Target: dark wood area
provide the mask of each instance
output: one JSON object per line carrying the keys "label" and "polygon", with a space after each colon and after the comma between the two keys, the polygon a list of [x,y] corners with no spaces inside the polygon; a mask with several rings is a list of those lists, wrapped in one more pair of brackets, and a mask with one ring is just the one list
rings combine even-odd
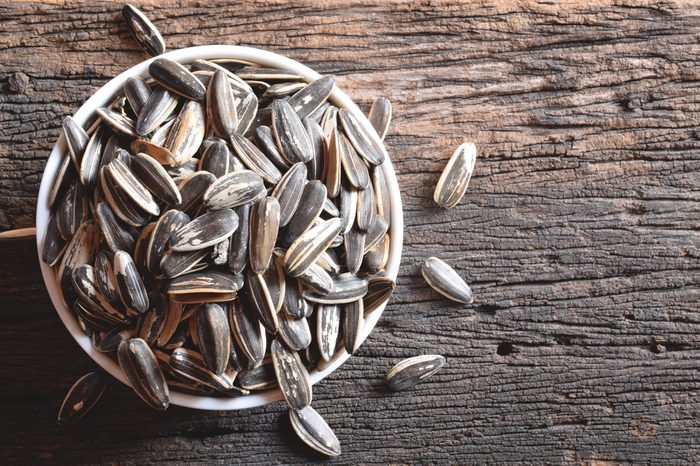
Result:
{"label": "dark wood area", "polygon": [[[336,431],[344,453],[331,463],[553,464],[697,463],[700,456],[700,177],[700,5],[692,2],[626,0],[611,2],[457,1],[383,2],[147,2],[142,7],[161,30],[170,49],[217,43],[249,45],[283,53],[337,79],[337,84],[366,109],[377,95],[393,101],[395,118],[386,143],[400,178],[406,225],[404,251],[397,291],[370,339],[340,370],[314,388],[314,405]],[[87,463],[301,464],[325,460],[295,439],[283,403],[243,412],[204,412],[172,407],[164,414],[153,412],[116,380],[94,411],[73,428],[58,428],[55,414],[68,387],[94,366],[62,326],[44,289],[32,240],[0,243],[0,464]],[[0,230],[31,226],[44,163],[59,133],[60,122],[111,77],[144,59],[120,18],[120,4],[105,1],[61,2],[0,1]],[[452,150],[465,139],[476,142],[480,154],[466,199],[454,210],[441,210],[432,203],[432,189]],[[432,254],[449,261],[472,284],[477,298],[473,306],[459,306],[441,299],[420,278],[420,263]],[[434,378],[408,392],[389,394],[382,377],[401,358],[424,353],[445,354],[448,363]]]}

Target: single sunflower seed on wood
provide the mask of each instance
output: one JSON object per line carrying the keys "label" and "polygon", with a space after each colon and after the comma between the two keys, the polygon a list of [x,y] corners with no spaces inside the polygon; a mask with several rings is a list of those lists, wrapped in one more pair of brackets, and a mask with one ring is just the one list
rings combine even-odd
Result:
{"label": "single sunflower seed on wood", "polygon": [[158,198],[170,205],[176,205],[182,202],[181,194],[171,177],[164,168],[158,161],[144,153],[139,153],[131,158],[131,169],[136,176],[150,192]]}
{"label": "single sunflower seed on wood", "polygon": [[213,143],[206,148],[202,154],[200,161],[199,168],[200,170],[209,172],[216,177],[219,178],[230,172],[230,166],[231,154],[225,142],[220,139],[216,139]]}
{"label": "single sunflower seed on wood", "polygon": [[339,140],[341,159],[341,164],[346,177],[350,184],[359,190],[366,189],[370,182],[369,171],[364,161],[359,156],[348,139],[344,134],[340,133]]}
{"label": "single sunflower seed on wood", "polygon": [[199,79],[181,64],[171,60],[163,58],[156,58],[149,66],[149,73],[154,80],[164,87],[177,94],[194,101],[200,101],[204,100],[206,93],[206,89]]}
{"label": "single sunflower seed on wood", "polygon": [[335,277],[331,290],[325,293],[317,293],[311,290],[304,290],[303,297],[309,301],[317,303],[330,304],[342,304],[351,302],[363,298],[367,292],[368,288],[368,281],[350,272],[346,272]]}
{"label": "single sunflower seed on wood", "polygon": [[146,289],[136,266],[131,256],[126,251],[117,251],[114,256],[113,267],[114,272],[120,297],[124,305],[140,314],[142,314],[148,310],[149,305],[149,301]]}
{"label": "single sunflower seed on wood", "polygon": [[403,360],[389,370],[386,376],[387,381],[390,388],[395,391],[405,390],[412,387],[433,375],[441,369],[445,362],[445,358],[440,355],[422,355]]}
{"label": "single sunflower seed on wood", "polygon": [[282,175],[278,168],[250,141],[241,135],[235,134],[230,135],[230,141],[234,151],[238,156],[246,167],[259,175],[263,179],[269,183],[274,184],[278,183]]}
{"label": "single sunflower seed on wood", "polygon": [[422,267],[422,274],[427,283],[435,290],[449,299],[464,304],[471,304],[474,300],[473,293],[468,285],[457,273],[453,268],[443,261],[435,257],[431,257],[425,261]]}
{"label": "single sunflower seed on wood", "polygon": [[271,342],[270,352],[278,384],[288,406],[292,409],[298,410],[310,405],[312,400],[312,388],[308,372],[297,353],[289,350],[279,341],[276,339]]}
{"label": "single sunflower seed on wood", "polygon": [[360,340],[364,321],[364,313],[363,300],[360,299],[353,302],[345,304],[344,309],[344,323],[343,327],[344,333],[344,346],[348,354],[353,354],[358,348],[360,344]]}
{"label": "single sunflower seed on wood", "polygon": [[102,233],[102,236],[110,251],[114,253],[119,250],[124,250],[129,252],[133,251],[135,244],[135,240],[130,229],[123,225],[116,217],[109,206],[106,202],[100,202],[95,209],[97,221]]}
{"label": "single sunflower seed on wood", "polygon": [[104,376],[97,372],[90,372],[80,378],[72,385],[64,399],[58,413],[58,425],[68,425],[80,419],[92,409],[99,400],[104,392],[107,385],[107,382]]}
{"label": "single sunflower seed on wood", "polygon": [[325,421],[310,405],[301,410],[289,409],[289,415],[292,426],[297,435],[302,441],[315,450],[325,455],[333,457],[341,455],[341,447],[337,438],[331,429]]}
{"label": "single sunflower seed on wood", "polygon": [[238,117],[232,89],[226,72],[222,70],[217,70],[209,81],[207,89],[207,113],[209,121],[217,134],[222,138],[230,136],[236,131],[238,124]]}
{"label": "single sunflower seed on wood", "polygon": [[151,93],[151,89],[148,85],[145,80],[139,77],[130,77],[125,82],[123,86],[123,92],[134,114],[138,116],[148,99]]}
{"label": "single sunflower seed on wood", "polygon": [[229,326],[236,340],[242,351],[253,366],[257,366],[262,362],[266,352],[267,346],[267,342],[265,329],[251,310],[246,309],[238,299],[229,304],[228,314]]}
{"label": "single sunflower seed on wood", "polygon": [[179,252],[198,250],[212,246],[231,236],[235,232],[238,227],[238,217],[232,209],[219,209],[200,216],[175,231],[170,238],[170,246],[171,250]]}
{"label": "single sunflower seed on wood", "polygon": [[124,134],[131,137],[136,137],[135,128],[135,123],[131,118],[111,109],[104,107],[96,109],[96,112],[101,119],[105,123],[116,132]]}
{"label": "single sunflower seed on wood", "polygon": [[221,306],[213,303],[203,305],[196,315],[197,323],[197,329],[201,352],[206,365],[212,372],[218,375],[222,374],[226,368],[230,356],[231,334],[226,314]]}
{"label": "single sunflower seed on wood", "polygon": [[373,277],[368,280],[368,287],[367,292],[363,298],[364,316],[368,315],[378,308],[384,303],[388,301],[392,294],[396,286],[395,281],[387,277]]}
{"label": "single sunflower seed on wood", "polygon": [[316,309],[317,317],[317,331],[316,335],[318,346],[322,359],[327,362],[331,360],[335,351],[338,339],[340,327],[341,312],[340,307],[336,304],[319,304]]}
{"label": "single sunflower seed on wood", "polygon": [[172,235],[190,222],[190,217],[178,210],[172,209],[167,211],[159,218],[151,235],[145,253],[147,269],[154,273],[160,271],[160,264],[165,251],[168,247],[169,241]]}
{"label": "single sunflower seed on wood", "polygon": [[434,197],[434,201],[440,206],[444,208],[451,208],[457,205],[465,194],[474,169],[476,158],[476,148],[474,144],[468,142],[461,145],[456,149],[442,173],[435,188]]}
{"label": "single sunflower seed on wood", "polygon": [[323,183],[317,180],[312,180],[305,185],[299,202],[297,208],[288,223],[285,230],[283,238],[285,244],[290,244],[294,241],[311,226],[314,220],[318,218],[322,211],[327,191]]}
{"label": "single sunflower seed on wood", "polygon": [[258,273],[263,273],[269,267],[275,245],[277,238],[280,219],[280,205],[278,201],[275,197],[269,196],[256,201],[253,205],[251,210],[249,227],[250,231],[249,235],[250,241],[249,253],[250,257],[250,266],[253,272]]}
{"label": "single sunflower seed on wood", "polygon": [[140,135],[144,136],[151,133],[161,126],[164,122],[173,112],[177,106],[178,100],[176,96],[164,87],[157,86],[150,94],[139,112],[135,127],[135,132]]}
{"label": "single sunflower seed on wood", "polygon": [[194,101],[188,101],[181,109],[167,136],[164,146],[172,155],[174,160],[171,164],[178,165],[182,165],[191,159],[197,152],[204,138],[206,129],[204,108],[201,103]]}
{"label": "single sunflower seed on wood", "polygon": [[169,406],[169,392],[167,383],[156,358],[146,342],[139,338],[132,338],[121,343],[117,351],[118,361],[121,368],[135,393],[151,407],[163,412]]}
{"label": "single sunflower seed on wood", "polygon": [[310,345],[312,341],[312,334],[307,319],[303,317],[299,318],[295,318],[283,311],[279,317],[279,324],[278,335],[288,347],[294,351],[301,351]]}
{"label": "single sunflower seed on wood", "polygon": [[243,170],[232,172],[214,181],[203,194],[202,198],[205,205],[211,209],[219,209],[235,207],[255,201],[265,196],[266,192],[263,180],[259,175],[252,171],[248,170]]}
{"label": "single sunflower seed on wood", "polygon": [[282,177],[273,190],[271,195],[279,201],[280,211],[279,227],[283,227],[288,224],[295,212],[300,201],[306,183],[307,171],[307,166],[300,162],[293,165]]}
{"label": "single sunflower seed on wood", "polygon": [[239,220],[239,226],[229,240],[228,263],[228,267],[231,272],[235,274],[241,274],[248,263],[249,231],[249,227],[251,204],[249,203],[236,207],[234,210],[238,216]]}
{"label": "single sunflower seed on wood", "polygon": [[300,118],[291,106],[286,102],[282,100],[274,100],[272,107],[272,129],[279,151],[290,163],[305,162],[310,161],[314,154],[311,142]]}
{"label": "single sunflower seed on wood", "polygon": [[122,13],[130,33],[140,46],[148,53],[153,56],[159,55],[165,52],[166,48],[165,43],[159,31],[147,17],[137,8],[128,4],[122,8]]}
{"label": "single sunflower seed on wood", "polygon": [[353,145],[359,155],[373,165],[380,165],[384,162],[385,156],[384,150],[381,141],[377,138],[376,134],[372,134],[355,116],[346,109],[343,108],[338,111],[338,117],[345,134]]}
{"label": "single sunflower seed on wood", "polygon": [[66,116],[62,123],[62,130],[70,156],[75,168],[79,173],[84,152],[90,138],[87,132],[70,116]]}
{"label": "single sunflower seed on wood", "polygon": [[274,335],[277,333],[279,323],[278,322],[277,310],[266,282],[262,274],[256,273],[249,269],[247,273],[245,283],[246,298],[246,303],[249,308],[257,311],[257,316],[267,331]]}
{"label": "single sunflower seed on wood", "polygon": [[114,159],[110,164],[105,167],[116,186],[125,194],[140,208],[145,212],[152,215],[160,215],[160,210],[158,205],[154,200],[151,194],[133,173],[130,168],[119,159]]}
{"label": "single sunflower seed on wood", "polygon": [[327,76],[314,80],[308,84],[289,98],[287,102],[302,120],[311,114],[323,104],[329,98],[334,86],[334,78]]}
{"label": "single sunflower seed on wood", "polygon": [[381,140],[384,140],[388,131],[391,122],[392,114],[392,107],[390,101],[384,97],[380,97],[373,102],[369,111],[368,119],[378,134]]}
{"label": "single sunflower seed on wood", "polygon": [[293,242],[285,254],[285,267],[289,275],[296,277],[308,269],[320,255],[324,251],[328,248],[333,239],[342,230],[342,220],[338,218],[335,218],[322,222],[318,225],[308,230]]}

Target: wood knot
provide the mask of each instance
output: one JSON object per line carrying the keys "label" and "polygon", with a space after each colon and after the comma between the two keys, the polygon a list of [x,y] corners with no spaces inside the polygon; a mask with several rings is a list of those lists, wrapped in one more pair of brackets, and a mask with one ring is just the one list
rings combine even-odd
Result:
{"label": "wood knot", "polygon": [[29,77],[25,74],[19,71],[10,75],[8,79],[8,89],[10,93],[17,94],[25,94],[26,91],[29,84]]}
{"label": "wood knot", "polygon": [[645,439],[654,436],[657,432],[657,427],[651,423],[649,418],[643,416],[642,418],[631,421],[630,426],[630,431],[632,435],[636,437],[641,439]]}

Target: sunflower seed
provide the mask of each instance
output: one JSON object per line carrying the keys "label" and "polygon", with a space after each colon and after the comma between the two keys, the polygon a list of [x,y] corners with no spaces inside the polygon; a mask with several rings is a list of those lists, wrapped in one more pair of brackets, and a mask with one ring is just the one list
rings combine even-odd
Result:
{"label": "sunflower seed", "polygon": [[229,242],[228,263],[228,267],[231,272],[235,274],[239,274],[243,272],[248,262],[249,223],[250,216],[251,204],[244,204],[234,209],[239,219],[239,227],[231,237]]}
{"label": "sunflower seed", "polygon": [[267,363],[263,363],[252,368],[242,370],[237,380],[241,387],[248,390],[264,390],[274,387],[276,383],[276,374],[272,363],[271,361]]}
{"label": "sunflower seed", "polygon": [[117,351],[119,346],[122,342],[134,337],[136,333],[132,330],[124,329],[117,327],[104,334],[101,339],[97,347],[100,352],[105,353],[113,353]]}
{"label": "sunflower seed", "polygon": [[425,261],[422,267],[422,274],[427,283],[435,290],[449,299],[460,303],[469,304],[474,301],[474,297],[470,288],[467,284],[457,273],[453,268],[443,261],[435,257],[431,257]]}
{"label": "sunflower seed", "polygon": [[333,129],[337,128],[337,120],[338,108],[331,105],[324,113],[319,124],[322,128],[325,139],[329,141],[331,133]]}
{"label": "sunflower seed", "polygon": [[254,139],[258,147],[277,168],[282,171],[289,169],[289,164],[278,151],[275,140],[270,127],[262,125],[255,128],[254,135]]}
{"label": "sunflower seed", "polygon": [[215,132],[221,137],[228,137],[236,131],[238,124],[238,119],[236,106],[234,100],[233,92],[226,73],[222,70],[217,70],[209,81],[207,91],[207,113],[210,123],[213,127]]}
{"label": "sunflower seed", "polygon": [[368,287],[368,282],[362,278],[352,273],[344,273],[339,275],[334,279],[332,287],[330,291],[324,294],[316,293],[310,290],[303,291],[303,297],[311,302],[329,304],[339,304],[348,303],[362,298],[367,293]]}
{"label": "sunflower seed", "polygon": [[313,222],[321,213],[326,196],[326,187],[319,180],[312,180],[305,185],[299,202],[297,208],[288,223],[284,235],[284,243],[290,244],[298,238]]}
{"label": "sunflower seed", "polygon": [[246,302],[249,308],[255,310],[260,321],[268,332],[274,335],[278,329],[278,319],[275,304],[272,300],[267,284],[264,278],[261,274],[248,270],[245,283],[246,295]]}
{"label": "sunflower seed", "polygon": [[216,374],[208,369],[201,354],[189,349],[183,348],[177,348],[172,353],[170,357],[170,369],[184,380],[190,381],[207,386],[216,390],[228,390],[232,388],[233,384],[233,379],[228,373]]}
{"label": "sunflower seed", "polygon": [[274,254],[270,265],[262,275],[267,285],[275,311],[278,312],[282,307],[286,290],[286,276],[283,263],[283,257]]}
{"label": "sunflower seed", "polygon": [[123,92],[129,104],[135,115],[139,115],[146,102],[151,94],[151,90],[147,83],[141,77],[130,77],[125,82],[123,86]]}
{"label": "sunflower seed", "polygon": [[384,165],[380,166],[374,166],[372,173],[372,180],[377,208],[377,214],[385,220],[387,226],[391,226],[391,203],[387,181],[384,169]]}
{"label": "sunflower seed", "polygon": [[121,160],[115,159],[110,164],[105,167],[112,180],[120,190],[124,193],[140,208],[144,211],[152,215],[159,215],[160,210],[157,204],[154,200],[151,194],[132,172],[128,166],[124,164]]}
{"label": "sunflower seed", "polygon": [[56,209],[57,221],[58,229],[64,239],[69,240],[75,233],[83,221],[87,219],[89,211],[88,203],[83,185],[76,180],[69,187]]}
{"label": "sunflower seed", "polygon": [[445,362],[445,358],[440,355],[422,355],[403,360],[389,370],[386,376],[387,381],[390,388],[395,391],[404,390],[412,387],[433,375],[441,369]]}
{"label": "sunflower seed", "polygon": [[302,120],[305,129],[309,137],[313,152],[313,157],[307,162],[308,176],[309,179],[321,179],[323,171],[323,163],[325,155],[325,143],[322,129],[316,121],[307,117]]}
{"label": "sunflower seed", "polygon": [[377,219],[377,215],[374,191],[373,186],[370,184],[367,188],[358,192],[358,205],[357,210],[356,225],[360,230],[365,231],[372,229]]}
{"label": "sunflower seed", "polygon": [[130,322],[130,318],[125,316],[123,312],[110,304],[99,291],[96,280],[96,276],[94,268],[88,264],[83,264],[75,269],[72,279],[73,287],[79,298],[88,309],[88,314],[110,325],[125,325]]}
{"label": "sunflower seed", "polygon": [[58,414],[58,425],[68,425],[78,420],[90,411],[99,400],[104,392],[107,385],[105,377],[96,372],[91,372],[79,378],[72,386],[63,401]]}
{"label": "sunflower seed", "polygon": [[340,455],[341,451],[340,443],[331,429],[325,421],[310,405],[301,410],[290,409],[289,413],[292,426],[297,435],[302,441],[315,450],[325,455],[333,457]]}
{"label": "sunflower seed", "polygon": [[384,162],[385,156],[385,151],[381,142],[374,131],[370,132],[352,113],[345,109],[338,110],[338,117],[345,134],[353,145],[359,155],[373,165],[380,165]]}
{"label": "sunflower seed", "polygon": [[222,374],[226,367],[230,355],[231,333],[228,323],[226,314],[220,305],[211,303],[203,305],[196,315],[198,336],[200,342],[203,358],[207,367],[214,373],[218,375]]}
{"label": "sunflower seed", "polygon": [[203,196],[204,204],[211,209],[220,209],[230,207],[234,207],[258,200],[265,196],[266,192],[262,178],[254,172],[249,170],[243,170],[230,173],[213,182],[206,191]]}
{"label": "sunflower seed", "polygon": [[118,250],[124,250],[129,252],[133,251],[135,244],[135,239],[132,235],[132,232],[117,219],[107,203],[101,201],[96,208],[96,218],[104,239],[110,251],[115,252]]}
{"label": "sunflower seed", "polygon": [[451,208],[457,205],[465,194],[467,188],[474,169],[476,158],[476,146],[472,143],[464,143],[456,149],[442,173],[435,188],[434,197],[434,201],[440,206],[444,208]]}
{"label": "sunflower seed", "polygon": [[373,102],[369,111],[368,119],[376,131],[381,140],[384,140],[390,126],[392,115],[392,107],[390,101],[384,97],[380,97]]}
{"label": "sunflower seed", "polygon": [[163,201],[171,205],[176,205],[182,202],[181,194],[174,182],[160,163],[153,158],[143,153],[139,153],[134,156],[131,161],[131,169],[136,176],[151,193]]}
{"label": "sunflower seed", "polygon": [[282,100],[274,100],[272,107],[272,129],[279,151],[290,163],[305,162],[310,161],[314,154],[311,142],[300,118],[291,106],[286,102]]}
{"label": "sunflower seed", "polygon": [[297,163],[292,166],[284,175],[272,191],[272,196],[276,198],[279,202],[280,210],[280,217],[279,226],[283,227],[287,225],[295,212],[301,198],[306,180],[307,168],[303,163]]}
{"label": "sunflower seed", "polygon": [[335,253],[331,250],[327,250],[322,253],[316,261],[316,263],[329,273],[336,274],[340,273],[340,266],[337,262]]}
{"label": "sunflower seed", "polygon": [[250,231],[249,235],[250,241],[249,253],[250,265],[253,272],[258,273],[263,273],[269,266],[271,260],[277,237],[280,217],[280,204],[276,198],[271,196],[258,200],[253,204],[250,215]]}
{"label": "sunflower seed", "polygon": [[276,83],[271,86],[264,92],[263,97],[275,99],[281,98],[293,94],[306,87],[306,83],[298,82],[284,82],[282,83]]}
{"label": "sunflower seed", "polygon": [[346,186],[343,184],[340,191],[340,216],[343,221],[343,228],[342,233],[347,234],[355,224],[355,221],[358,204],[358,193],[357,189],[351,186]]}
{"label": "sunflower seed", "polygon": [[136,137],[135,128],[135,122],[130,118],[116,111],[106,108],[97,108],[96,112],[101,119],[105,123],[115,131],[118,133],[122,133],[132,137]]}
{"label": "sunflower seed", "polygon": [[370,182],[369,172],[365,163],[358,155],[345,135],[341,133],[339,135],[340,139],[339,143],[341,156],[341,165],[346,176],[351,185],[360,190],[367,188]]}
{"label": "sunflower seed", "polygon": [[114,256],[113,267],[119,293],[121,299],[124,305],[128,308],[142,314],[148,310],[149,305],[149,301],[146,289],[140,275],[132,258],[126,251],[117,251]]}
{"label": "sunflower seed", "polygon": [[313,112],[307,118],[311,119],[317,123],[318,123],[319,125],[322,120],[322,118],[325,113],[332,105],[327,101],[326,101]]}
{"label": "sunflower seed", "polygon": [[103,145],[105,137],[108,131],[103,124],[93,134],[87,144],[83,153],[79,170],[80,181],[88,191],[92,191],[97,182],[99,167]]}
{"label": "sunflower seed", "polygon": [[194,272],[174,278],[168,283],[167,292],[173,301],[186,303],[197,302],[201,303],[230,301],[235,299],[237,293],[243,285],[243,277],[239,275],[232,275],[224,272],[214,271],[204,271],[200,272]]}
{"label": "sunflower seed", "polygon": [[135,127],[135,132],[140,135],[146,135],[151,133],[163,124],[176,108],[178,101],[177,97],[163,87],[158,86],[149,96],[143,105],[137,119]]}
{"label": "sunflower seed", "polygon": [[309,267],[330,244],[332,240],[340,231],[342,227],[342,220],[338,218],[335,218],[322,222],[318,225],[308,230],[292,243],[285,255],[285,267],[288,274],[295,277],[306,271]]}
{"label": "sunflower seed", "polygon": [[370,273],[375,273],[386,268],[388,262],[390,249],[390,236],[386,233],[379,241],[377,244],[365,251],[364,263]]}
{"label": "sunflower seed", "polygon": [[[231,330],[238,344],[248,360],[255,366],[260,364],[264,358],[267,346],[266,334],[263,326],[252,312],[244,308],[239,300],[231,301],[228,311],[228,319]],[[240,384],[246,388],[243,384]]]}
{"label": "sunflower seed", "polygon": [[144,340],[151,346],[155,345],[158,338],[159,338],[164,326],[168,311],[168,300],[166,296],[158,292],[148,293],[149,308],[139,319],[137,327],[137,335]]}
{"label": "sunflower seed", "polygon": [[[173,338],[177,331],[182,318],[184,308],[183,304],[170,301],[167,301],[167,311],[163,321],[162,327],[156,341],[157,346],[164,347],[173,342]],[[177,343],[175,347],[179,347],[182,345]],[[175,338],[175,342],[179,341]]]}
{"label": "sunflower seed", "polygon": [[272,342],[270,351],[278,384],[288,406],[293,409],[298,410],[310,405],[312,398],[312,388],[308,372],[302,363],[298,354],[289,350],[275,338]]}
{"label": "sunflower seed", "polygon": [[303,81],[303,77],[297,74],[283,70],[274,68],[267,68],[261,67],[256,64],[236,71],[236,75],[241,79],[246,80],[258,80],[270,82],[275,81]]}
{"label": "sunflower seed", "polygon": [[310,345],[312,340],[312,336],[308,322],[306,318],[301,318],[297,319],[284,312],[279,317],[279,330],[278,335],[289,348],[295,351],[299,351],[304,349]]}
{"label": "sunflower seed", "polygon": [[317,331],[316,336],[321,357],[324,361],[329,361],[334,354],[338,338],[340,325],[340,306],[333,304],[321,304],[316,308],[317,318]]}
{"label": "sunflower seed", "polygon": [[270,183],[275,184],[281,179],[281,173],[273,163],[251,142],[247,139],[237,134],[231,134],[230,140],[235,153],[236,153],[246,167],[258,174],[261,178]]}
{"label": "sunflower seed", "polygon": [[340,134],[334,127],[330,134],[324,161],[324,180],[328,193],[328,198],[334,198],[339,194],[341,183],[341,164],[342,152],[340,140]]}
{"label": "sunflower seed", "polygon": [[139,270],[147,270],[146,263],[146,254],[147,246],[150,240],[150,236],[155,228],[156,222],[152,222],[143,226],[143,227],[136,241],[133,254],[133,259]]}
{"label": "sunflower seed", "polygon": [[349,272],[356,274],[361,267],[363,258],[367,233],[363,232],[356,228],[353,228],[344,235],[344,244],[347,268]]}
{"label": "sunflower seed", "polygon": [[117,287],[113,273],[112,260],[112,254],[102,249],[97,255],[95,262],[95,277],[98,288],[107,301],[111,303],[116,303],[119,301],[119,297]]}
{"label": "sunflower seed", "polygon": [[83,264],[92,264],[99,248],[99,233],[94,221],[88,220],[81,225],[65,248],[57,273],[57,276],[62,289],[66,290],[70,288],[74,271]]}
{"label": "sunflower seed", "polygon": [[298,277],[300,281],[302,281],[307,288],[316,293],[327,293],[331,291],[333,287],[333,280],[329,274],[322,268],[318,265],[314,263]]}
{"label": "sunflower seed", "polygon": [[378,244],[384,237],[388,230],[388,226],[382,217],[378,217],[373,225],[367,232],[366,240],[364,245],[364,249],[362,254],[366,254],[370,249]]}
{"label": "sunflower seed", "polygon": [[63,119],[62,126],[63,134],[67,145],[70,157],[73,162],[76,171],[80,171],[81,163],[85,149],[90,138],[85,130],[71,117],[68,116]]}
{"label": "sunflower seed", "polygon": [[301,119],[307,117],[322,105],[329,98],[334,86],[334,79],[331,77],[323,77],[311,82],[298,92],[291,96],[287,101],[288,103]]}
{"label": "sunflower seed", "polygon": [[206,171],[218,178],[227,174],[230,170],[230,163],[231,155],[229,150],[224,141],[220,139],[216,139],[213,143],[206,148],[202,154],[200,161],[199,170]]}
{"label": "sunflower seed", "polygon": [[71,182],[76,179],[74,170],[72,167],[72,162],[70,156],[65,156],[62,160],[59,169],[53,182],[49,197],[48,203],[50,207],[54,207],[57,203],[58,199],[62,199],[63,195],[66,191],[67,187],[70,186]]}
{"label": "sunflower seed", "polygon": [[129,30],[132,36],[142,48],[146,52],[153,56],[156,56],[164,53],[166,49],[164,41],[158,30],[146,16],[143,12],[131,5],[127,4],[122,9],[122,14]]}
{"label": "sunflower seed", "polygon": [[189,70],[179,63],[165,58],[156,58],[149,66],[149,73],[154,80],[164,87],[177,94],[194,101],[200,101],[204,100],[206,94],[206,90],[204,86]]}
{"label": "sunflower seed", "polygon": [[[229,359],[228,364],[234,371],[239,372],[247,365],[247,360],[245,356],[239,347],[234,338],[229,338],[231,344],[230,346]],[[225,307],[228,309],[228,306]]]}
{"label": "sunflower seed", "polygon": [[43,240],[42,251],[42,260],[51,267],[55,266],[61,258],[67,242],[61,237],[57,224],[57,216],[55,212],[50,215],[46,233]]}
{"label": "sunflower seed", "polygon": [[201,103],[193,101],[188,101],[182,108],[168,134],[164,147],[172,153],[174,160],[171,164],[178,165],[185,163],[195,155],[201,144],[204,138],[205,130],[205,118],[204,109]]}
{"label": "sunflower seed", "polygon": [[349,354],[353,354],[358,348],[361,342],[360,340],[364,321],[364,315],[363,300],[361,299],[356,301],[349,303],[344,306],[344,345],[345,349]]}
{"label": "sunflower seed", "polygon": [[232,209],[222,209],[209,212],[191,221],[174,232],[170,238],[170,248],[174,251],[180,252],[198,250],[214,245],[231,236],[238,226],[238,217]]}
{"label": "sunflower seed", "polygon": [[103,167],[100,171],[100,186],[107,202],[116,216],[126,224],[137,227],[146,224],[150,216],[134,203],[132,199],[128,198],[121,188],[116,184],[108,167]]}
{"label": "sunflower seed", "polygon": [[175,209],[171,209],[166,212],[159,218],[153,231],[151,234],[145,254],[146,260],[146,265],[149,271],[154,272],[158,272],[163,255],[173,234],[190,222],[190,218],[184,213]]}
{"label": "sunflower seed", "polygon": [[179,210],[183,211],[191,217],[195,216],[203,206],[205,199],[205,194],[212,185],[217,181],[215,176],[210,173],[203,171],[198,171],[188,178],[178,187],[179,189],[182,201],[178,206]]}
{"label": "sunflower seed", "polygon": [[169,406],[169,392],[167,384],[155,356],[145,341],[139,338],[133,338],[120,343],[117,353],[119,364],[130,384],[138,396],[154,409],[163,411]]}
{"label": "sunflower seed", "polygon": [[313,311],[313,307],[302,296],[302,292],[301,283],[296,279],[291,277],[287,277],[283,305],[284,312],[289,316],[293,318],[298,319],[310,316]]}

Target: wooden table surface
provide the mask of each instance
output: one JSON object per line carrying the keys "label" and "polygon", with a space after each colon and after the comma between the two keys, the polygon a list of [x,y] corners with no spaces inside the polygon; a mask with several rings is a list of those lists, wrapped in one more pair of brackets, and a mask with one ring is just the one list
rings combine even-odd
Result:
{"label": "wooden table surface", "polygon": [[[365,108],[378,95],[393,101],[395,118],[386,142],[399,176],[406,222],[404,252],[396,293],[369,340],[349,362],[314,389],[314,405],[336,431],[344,452],[334,463],[525,463],[540,464],[697,463],[700,457],[700,266],[700,131],[700,5],[685,2],[628,0],[609,2],[450,1],[388,2],[268,2],[149,2],[142,7],[161,30],[170,49],[217,43],[249,45],[285,54],[337,79],[337,84]],[[187,463],[300,464],[325,460],[295,439],[282,403],[243,412],[204,412],[172,407],[164,414],[150,411],[127,388],[114,381],[96,409],[75,427],[59,428],[54,418],[66,390],[76,378],[95,367],[59,322],[43,285],[32,240],[0,244],[0,463]],[[66,1],[0,2],[0,230],[32,226],[41,173],[64,116],[73,113],[90,94],[115,75],[144,59],[121,20],[119,3]],[[480,154],[468,194],[457,208],[445,212],[432,203],[432,189],[453,148],[466,139],[476,142]],[[433,254],[448,260],[472,284],[477,298],[472,306],[458,306],[439,298],[420,278],[420,263]],[[389,394],[382,378],[387,369],[401,358],[424,353],[443,353],[448,363],[434,378],[408,392]]]}

